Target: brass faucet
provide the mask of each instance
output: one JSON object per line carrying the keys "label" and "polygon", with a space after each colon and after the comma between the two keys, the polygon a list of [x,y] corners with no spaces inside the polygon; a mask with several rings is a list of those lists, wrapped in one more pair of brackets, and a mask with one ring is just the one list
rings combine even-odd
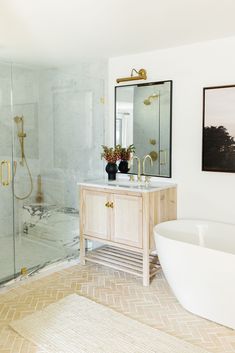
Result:
{"label": "brass faucet", "polygon": [[150,177],[145,175],[145,163],[147,159],[150,159],[150,163],[152,167],[153,165],[153,161],[151,156],[150,155],[146,155],[143,160],[143,173],[145,176],[145,182],[149,182],[150,181]]}
{"label": "brass faucet", "polygon": [[138,177],[137,178],[140,183],[142,181],[141,170],[141,165],[140,158],[136,156],[134,156],[133,159],[133,161],[136,159],[138,163]]}

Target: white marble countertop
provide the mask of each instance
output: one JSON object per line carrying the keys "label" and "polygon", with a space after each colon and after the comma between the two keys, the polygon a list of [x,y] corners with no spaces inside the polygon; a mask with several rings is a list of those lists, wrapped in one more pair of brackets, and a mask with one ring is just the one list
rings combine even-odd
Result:
{"label": "white marble countertop", "polygon": [[134,181],[129,181],[125,179],[122,179],[113,181],[109,181],[106,179],[100,179],[98,180],[92,180],[80,182],[79,181],[78,185],[92,187],[96,187],[110,189],[115,189],[126,190],[136,192],[143,192],[141,193],[158,191],[166,189],[173,187],[176,187],[176,184],[168,182],[160,182],[150,181],[149,185],[142,182],[141,183]]}

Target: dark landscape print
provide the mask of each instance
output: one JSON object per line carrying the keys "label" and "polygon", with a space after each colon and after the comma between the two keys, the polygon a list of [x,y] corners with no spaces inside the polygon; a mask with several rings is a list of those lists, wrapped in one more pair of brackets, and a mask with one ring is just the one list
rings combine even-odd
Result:
{"label": "dark landscape print", "polygon": [[235,172],[235,86],[225,86],[221,87],[204,88],[203,115],[203,147],[202,166],[202,170],[206,171]]}

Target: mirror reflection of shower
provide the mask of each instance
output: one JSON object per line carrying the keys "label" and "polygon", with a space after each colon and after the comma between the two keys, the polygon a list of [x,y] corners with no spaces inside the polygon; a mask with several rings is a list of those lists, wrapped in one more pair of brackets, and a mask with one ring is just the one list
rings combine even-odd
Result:
{"label": "mirror reflection of shower", "polygon": [[146,105],[150,105],[153,101],[159,97],[159,94],[155,93],[154,93],[151,95],[142,102]]}
{"label": "mirror reflection of shower", "polygon": [[[33,189],[33,181],[30,169],[29,168],[25,154],[25,147],[24,140],[27,136],[24,130],[24,119],[23,114],[20,118],[20,116],[15,116],[14,119],[15,122],[17,127],[17,136],[19,141],[21,158],[20,163],[21,167],[26,168],[28,174],[29,180],[29,186],[30,188],[26,195],[22,196],[17,196],[14,192],[14,196],[19,200],[24,200],[28,198],[32,193]],[[14,180],[16,175],[17,169],[17,163],[18,162],[14,161]]]}

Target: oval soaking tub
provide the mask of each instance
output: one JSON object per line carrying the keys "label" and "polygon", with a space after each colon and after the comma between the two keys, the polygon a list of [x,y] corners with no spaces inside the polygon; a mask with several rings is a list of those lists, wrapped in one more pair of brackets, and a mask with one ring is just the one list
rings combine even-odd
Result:
{"label": "oval soaking tub", "polygon": [[154,233],[157,251],[162,268],[168,282],[176,297],[183,307],[193,313],[213,321],[229,327],[235,329],[235,225],[207,221],[193,220],[176,220],[162,223],[154,227]]}

